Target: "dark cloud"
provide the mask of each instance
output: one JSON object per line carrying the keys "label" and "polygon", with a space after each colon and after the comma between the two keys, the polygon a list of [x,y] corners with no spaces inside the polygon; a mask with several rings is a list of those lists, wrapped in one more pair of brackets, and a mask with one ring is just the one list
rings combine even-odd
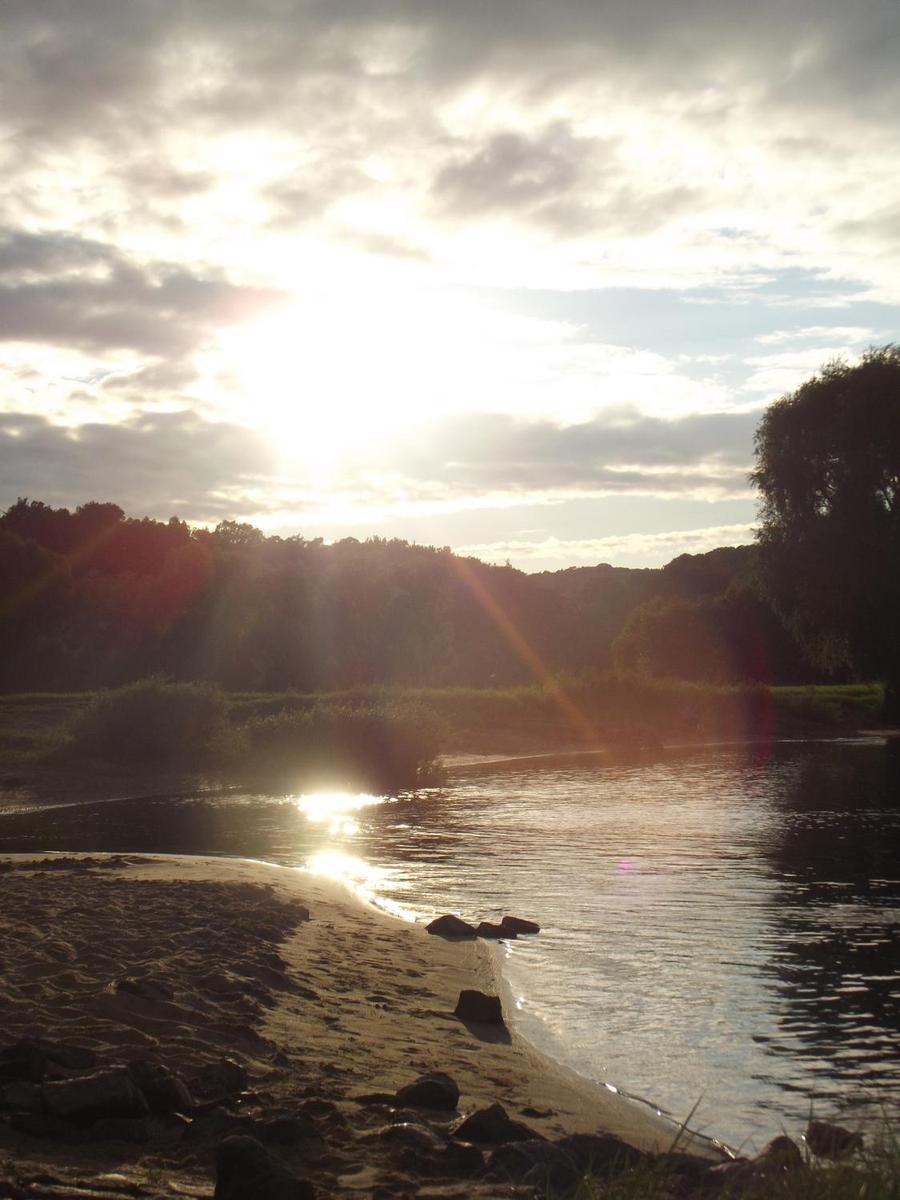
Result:
{"label": "dark cloud", "polygon": [[271,289],[236,286],[222,278],[198,276],[186,269],[166,264],[141,266],[114,247],[64,234],[31,235],[16,230],[0,234],[0,340],[38,342],[102,350],[127,348],[150,355],[178,355],[190,352],[210,329],[240,320],[285,301],[284,294]]}
{"label": "dark cloud", "polygon": [[[712,488],[728,495],[744,494],[757,414],[711,414],[667,422],[622,411],[563,429],[545,422],[526,423],[497,414],[472,414],[439,422],[420,430],[406,444],[350,464],[333,494],[319,497],[301,476],[288,480],[278,475],[271,445],[261,436],[233,424],[206,422],[189,411],[143,415],[125,424],[86,424],[76,428],[61,427],[30,414],[0,414],[0,506],[27,494],[57,504],[74,504],[89,498],[112,498],[130,512],[166,517],[172,510],[201,522],[278,511],[284,504],[282,488],[292,494],[291,506],[299,515],[330,507],[340,494],[363,512],[402,500],[411,511],[423,502],[498,494],[680,494]],[[383,471],[390,482],[378,482]]]}
{"label": "dark cloud", "polygon": [[578,183],[584,164],[585,152],[566,125],[558,123],[532,139],[514,132],[497,132],[475,152],[444,167],[435,179],[434,190],[439,199],[456,213],[464,215],[498,209],[533,209],[568,192]]}
{"label": "dark cloud", "polygon": [[155,119],[183,121],[225,114],[229,120],[290,111],[312,84],[389,89],[399,76],[406,85],[440,90],[487,77],[520,84],[531,96],[556,90],[577,79],[611,79],[665,93],[693,90],[720,83],[727,88],[749,77],[784,103],[803,106],[816,102],[842,107],[851,96],[855,106],[898,101],[898,14],[895,0],[866,0],[852,7],[843,0],[762,0],[750,6],[733,0],[612,0],[600,5],[591,0],[452,0],[256,0],[198,0],[186,5],[161,5],[155,0],[81,0],[76,6],[56,0],[6,0],[0,68],[5,83],[3,111],[32,139],[107,131],[118,139],[141,139]]}
{"label": "dark cloud", "polygon": [[75,428],[61,427],[29,414],[0,414],[0,507],[4,508],[25,494],[58,505],[74,505],[90,499],[113,499],[130,513],[166,517],[174,513],[196,520],[211,521],[233,515],[233,504],[217,493],[244,486],[271,471],[271,452],[262,440],[244,428],[224,423],[206,423],[190,412],[147,414],[125,424],[88,424]]}
{"label": "dark cloud", "polygon": [[418,431],[391,451],[387,462],[361,461],[355,465],[360,473],[389,466],[412,484],[440,485],[459,495],[529,490],[613,491],[623,493],[643,491],[674,492],[713,486],[732,493],[747,491],[754,435],[760,412],[697,414],[670,421],[639,415],[631,410],[609,410],[590,421],[564,428],[547,421],[524,421],[502,414],[472,413],[446,419]]}

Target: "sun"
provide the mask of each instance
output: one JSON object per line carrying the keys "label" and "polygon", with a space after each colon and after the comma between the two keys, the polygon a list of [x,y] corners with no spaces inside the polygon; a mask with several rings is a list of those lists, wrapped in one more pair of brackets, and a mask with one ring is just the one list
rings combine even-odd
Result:
{"label": "sun", "polygon": [[353,459],[439,416],[497,404],[505,385],[510,386],[507,333],[490,313],[446,293],[397,289],[345,288],[299,296],[276,312],[223,330],[214,358],[218,375],[232,398],[228,415],[241,423],[264,431],[287,463],[304,464],[321,475],[336,472],[342,459]]}

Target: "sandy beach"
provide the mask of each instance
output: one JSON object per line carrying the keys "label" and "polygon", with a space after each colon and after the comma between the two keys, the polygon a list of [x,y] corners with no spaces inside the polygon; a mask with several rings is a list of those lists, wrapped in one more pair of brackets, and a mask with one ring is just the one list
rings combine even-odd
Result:
{"label": "sandy beach", "polygon": [[[672,1131],[647,1108],[578,1079],[540,1057],[512,1031],[464,1023],[452,1013],[462,988],[496,992],[489,950],[483,942],[450,942],[368,906],[336,884],[303,872],[242,860],[205,857],[7,855],[0,865],[3,965],[0,1012],[4,1048],[26,1037],[77,1051],[48,1062],[50,1080],[150,1060],[184,1079],[196,1107],[191,1113],[155,1118],[148,1138],[142,1125],[104,1126],[73,1136],[41,1114],[10,1116],[9,1102],[0,1125],[0,1195],[211,1196],[214,1188],[216,1145],[230,1133],[278,1143],[272,1151],[290,1170],[312,1181],[320,1196],[463,1196],[519,1194],[513,1184],[479,1181],[488,1148],[463,1147],[447,1135],[452,1122],[497,1102],[542,1138],[603,1131],[645,1151],[666,1151]],[[392,1098],[397,1089],[435,1070],[448,1074],[460,1088],[458,1106],[444,1113],[407,1106]]]}

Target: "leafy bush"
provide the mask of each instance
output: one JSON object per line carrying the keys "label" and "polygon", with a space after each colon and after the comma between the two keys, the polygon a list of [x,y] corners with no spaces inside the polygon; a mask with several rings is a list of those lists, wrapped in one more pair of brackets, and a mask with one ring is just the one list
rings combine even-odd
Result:
{"label": "leafy bush", "polygon": [[98,693],[69,726],[66,752],[77,757],[95,758],[132,766],[185,767],[200,766],[207,760],[211,740],[221,729],[225,711],[225,697],[211,685],[196,683],[170,683],[159,677],[152,677],[117,689]]}
{"label": "leafy bush", "polygon": [[217,756],[231,774],[252,782],[285,790],[314,785],[396,792],[429,780],[440,746],[441,728],[435,714],[420,704],[358,705],[322,702],[304,710],[289,710],[253,718],[217,739]]}

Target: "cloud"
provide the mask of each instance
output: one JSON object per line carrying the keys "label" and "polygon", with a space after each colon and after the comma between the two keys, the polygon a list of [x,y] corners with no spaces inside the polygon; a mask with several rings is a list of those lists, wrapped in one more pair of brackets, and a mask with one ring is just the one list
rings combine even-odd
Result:
{"label": "cloud", "polygon": [[695,529],[619,535],[595,539],[566,540],[553,537],[537,540],[512,539],[498,542],[454,546],[455,553],[495,563],[509,562],[524,571],[557,570],[566,566],[586,566],[601,563],[624,565],[661,566],[682,553],[699,554],[723,546],[746,545],[754,540],[755,526],[752,522]]}
{"label": "cloud", "polygon": [[284,302],[284,294],[274,289],[237,286],[220,277],[201,277],[179,266],[163,263],[139,265],[115,247],[61,233],[31,235],[18,230],[0,232],[0,340],[38,342],[102,350],[126,348],[150,355],[180,355],[192,350],[209,330],[248,318]]}
{"label": "cloud", "polygon": [[244,429],[233,425],[206,423],[189,412],[147,414],[124,424],[85,424],[76,429],[57,426],[32,414],[0,413],[0,506],[5,508],[21,496],[30,496],[55,505],[76,505],[91,499],[116,501],[130,514],[164,518],[174,513],[201,522],[212,522],[235,515],[228,500],[220,498],[220,492],[241,482],[248,486],[272,470],[271,449]]}
{"label": "cloud", "polygon": [[747,496],[747,476],[752,460],[752,438],[760,416],[757,412],[697,414],[669,421],[640,414],[634,410],[612,408],[585,422],[563,427],[543,420],[527,422],[500,414],[466,414],[443,421],[395,448],[390,465],[410,478],[438,481],[456,492],[501,491],[561,494],[702,494],[708,496]]}

